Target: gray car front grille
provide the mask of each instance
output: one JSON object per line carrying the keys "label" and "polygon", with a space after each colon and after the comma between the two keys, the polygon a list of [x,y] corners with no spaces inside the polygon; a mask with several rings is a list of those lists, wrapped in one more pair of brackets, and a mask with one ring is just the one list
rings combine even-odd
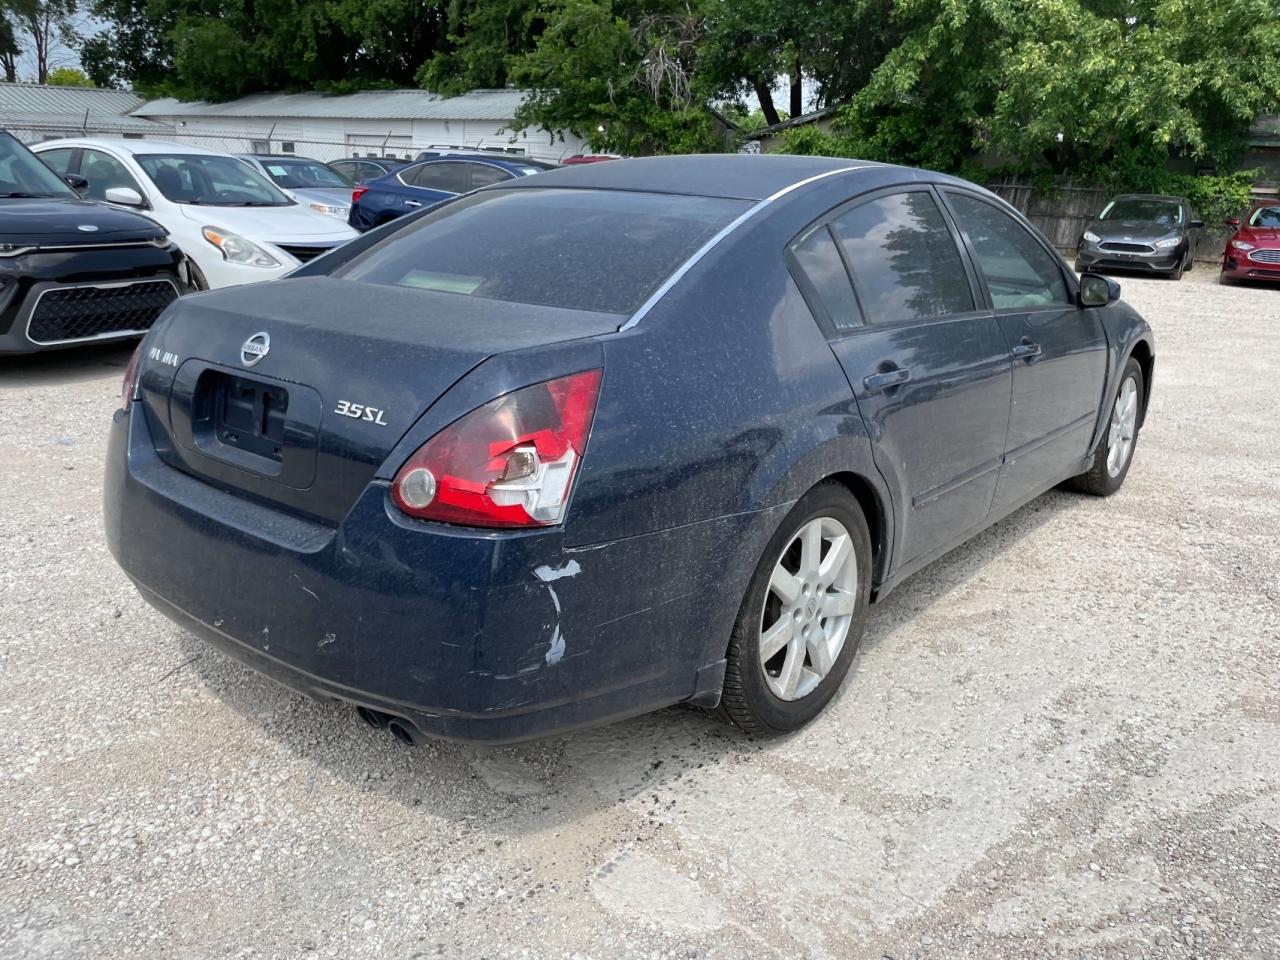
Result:
{"label": "gray car front grille", "polygon": [[1131,253],[1147,254],[1155,252],[1155,248],[1148,244],[1119,241],[1104,241],[1098,245],[1100,249],[1109,251]]}
{"label": "gray car front grille", "polygon": [[1259,250],[1255,250],[1249,253],[1249,259],[1255,262],[1266,264],[1280,264],[1280,249],[1263,249]]}

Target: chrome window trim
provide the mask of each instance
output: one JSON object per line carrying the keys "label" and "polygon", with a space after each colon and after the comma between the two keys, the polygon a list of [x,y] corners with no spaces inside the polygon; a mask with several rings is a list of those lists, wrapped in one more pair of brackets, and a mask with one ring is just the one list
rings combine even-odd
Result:
{"label": "chrome window trim", "polygon": [[828,171],[792,183],[754,204],[719,231],[690,256],[682,265],[666,279],[616,332],[623,332],[636,326],[671,290],[674,286],[721,242],[744,223],[789,193],[815,182],[836,175],[880,166],[876,164],[860,164]]}
{"label": "chrome window trim", "polygon": [[176,300],[181,297],[181,292],[174,281],[168,277],[151,277],[147,278],[117,281],[82,283],[54,283],[39,291],[29,305],[24,305],[23,309],[26,315],[25,334],[29,342],[42,347],[94,342],[99,340],[120,339],[145,335],[149,329],[112,331],[85,337],[46,341],[34,339],[29,331],[37,306],[45,294],[54,291],[89,288],[110,289],[156,283],[166,283],[174,290]]}

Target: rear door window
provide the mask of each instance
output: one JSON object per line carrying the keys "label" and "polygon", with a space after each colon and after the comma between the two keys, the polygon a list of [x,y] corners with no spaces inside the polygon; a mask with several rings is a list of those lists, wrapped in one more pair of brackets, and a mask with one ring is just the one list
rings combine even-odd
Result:
{"label": "rear door window", "polygon": [[470,164],[455,162],[440,162],[438,163],[425,163],[402,174],[402,179],[410,184],[421,188],[458,194],[470,190],[471,174]]}
{"label": "rear door window", "polygon": [[88,179],[88,187],[84,193],[88,198],[105,201],[107,189],[126,187],[135,190],[141,196],[145,196],[136,181],[119,160],[101,151],[85,148],[82,153],[80,164],[80,175]]}
{"label": "rear door window", "polygon": [[74,148],[58,148],[52,150],[42,151],[39,155],[40,159],[56,173],[60,176],[66,176],[71,172],[70,164]]}
{"label": "rear door window", "polygon": [[996,309],[1068,304],[1072,302],[1056,259],[1021,225],[1010,216],[993,205],[970,195],[947,191],[947,198],[960,228],[967,236],[979,268],[986,281],[993,305]]}
{"label": "rear door window", "polygon": [[471,164],[471,172],[470,189],[477,189],[507,180],[513,179],[513,175],[499,167],[483,164]]}
{"label": "rear door window", "polygon": [[931,193],[919,190],[881,196],[863,203],[832,221],[832,229],[846,256],[866,319],[873,325],[934,318],[973,311],[975,304],[959,249]]}
{"label": "rear door window", "polygon": [[792,253],[799,268],[837,333],[862,327],[861,314],[856,302],[850,280],[839,251],[828,226],[824,225],[812,231],[803,239],[792,247]]}
{"label": "rear door window", "polygon": [[363,282],[420,288],[491,299],[618,314],[632,314],[682,263],[751,204],[742,200],[585,189],[497,189],[451,201],[371,247],[335,270],[334,276]]}

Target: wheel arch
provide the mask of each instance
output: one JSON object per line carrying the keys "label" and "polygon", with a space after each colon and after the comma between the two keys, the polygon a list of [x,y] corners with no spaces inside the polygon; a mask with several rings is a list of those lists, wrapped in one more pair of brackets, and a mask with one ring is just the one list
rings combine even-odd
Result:
{"label": "wheel arch", "polygon": [[886,574],[891,540],[891,516],[880,493],[867,477],[852,471],[842,471],[824,478],[823,482],[835,482],[846,488],[858,503],[866,520],[871,539],[873,563],[873,601],[876,591],[876,585],[883,581]]}

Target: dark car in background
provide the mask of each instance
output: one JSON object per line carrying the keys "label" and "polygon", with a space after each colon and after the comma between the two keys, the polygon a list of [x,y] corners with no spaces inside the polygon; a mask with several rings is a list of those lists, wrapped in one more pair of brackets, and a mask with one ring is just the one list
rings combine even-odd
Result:
{"label": "dark car in background", "polygon": [[1229,218],[1225,223],[1236,229],[1225,245],[1219,282],[1226,284],[1241,280],[1253,280],[1280,281],[1280,200],[1257,201],[1242,218]]}
{"label": "dark car in background", "polygon": [[[504,182],[404,218],[262,287],[221,290],[180,301],[148,336],[110,428],[104,518],[110,550],[145,598],[169,617],[252,667],[312,696],[349,703],[401,739],[517,740],[630,716],[682,701],[716,708],[753,733],[792,731],[817,715],[848,674],[871,603],[942,554],[1059,483],[1107,496],[1123,485],[1147,407],[1154,362],[1152,331],[1105,276],[1076,277],[1048,242],[1012,207],[972,183],[928,171],[822,157],[699,155],[581,165]],[[178,369],[153,359],[155,349],[187,358]]]}
{"label": "dark car in background", "polygon": [[412,161],[386,157],[352,157],[329,162],[325,165],[354,183],[360,183],[366,180],[378,178],[407,166]]}
{"label": "dark car in background", "polygon": [[540,161],[485,154],[459,154],[412,164],[379,178],[361,183],[352,191],[349,224],[358,230],[367,230],[424,207],[428,207],[479,188],[541,173],[556,166]]}
{"label": "dark car in background", "polygon": [[162,226],[141,215],[84,199],[11,135],[0,130],[0,354],[29,352],[90,342],[136,337],[146,332],[164,308],[186,290],[181,278],[183,257]]}
{"label": "dark car in background", "polygon": [[1076,272],[1088,271],[1127,270],[1159,274],[1177,280],[1194,264],[1194,232],[1204,227],[1203,221],[1194,219],[1189,203],[1183,198],[1157,195],[1132,194],[1115,197],[1085,228],[1078,242],[1076,257]]}

